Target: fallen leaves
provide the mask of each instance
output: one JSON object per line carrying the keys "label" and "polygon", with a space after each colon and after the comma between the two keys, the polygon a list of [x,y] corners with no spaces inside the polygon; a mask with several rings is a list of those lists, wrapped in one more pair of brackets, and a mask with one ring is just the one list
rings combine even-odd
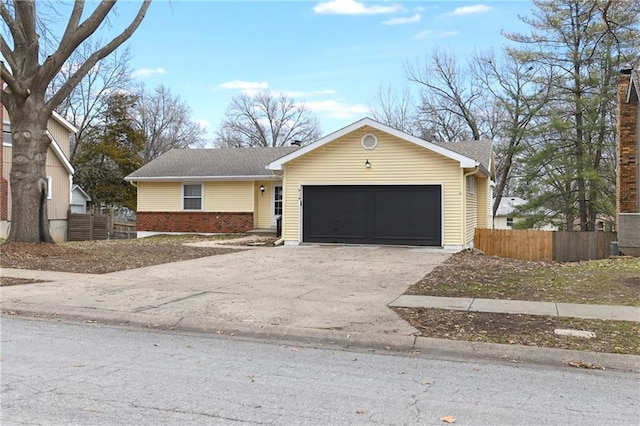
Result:
{"label": "fallen leaves", "polygon": [[446,423],[454,423],[456,422],[456,418],[452,416],[448,415],[450,416],[444,416],[439,419],[440,420]]}
{"label": "fallen leaves", "polygon": [[602,366],[598,364],[592,364],[580,361],[570,361],[565,363],[566,365],[577,368],[590,369],[601,370],[605,370],[605,367]]}

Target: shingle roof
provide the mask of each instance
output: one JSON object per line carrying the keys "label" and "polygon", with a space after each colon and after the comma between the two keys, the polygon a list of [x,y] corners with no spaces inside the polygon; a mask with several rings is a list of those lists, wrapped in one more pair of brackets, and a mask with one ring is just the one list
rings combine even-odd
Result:
{"label": "shingle roof", "polygon": [[527,201],[519,197],[502,197],[498,208],[495,216],[507,216],[511,214],[518,207],[523,205],[527,203]]}
{"label": "shingle roof", "polygon": [[174,149],[153,160],[129,175],[125,179],[130,181],[145,180],[156,178],[170,179],[175,178],[209,178],[256,177],[272,175],[265,167],[268,163],[294,151],[300,147],[266,147],[244,148],[198,149]]}
{"label": "shingle roof", "polygon": [[481,166],[485,169],[485,172],[490,173],[492,150],[493,141],[489,140],[476,140],[471,141],[436,143],[434,141],[434,144],[462,155],[475,160],[479,162]]}

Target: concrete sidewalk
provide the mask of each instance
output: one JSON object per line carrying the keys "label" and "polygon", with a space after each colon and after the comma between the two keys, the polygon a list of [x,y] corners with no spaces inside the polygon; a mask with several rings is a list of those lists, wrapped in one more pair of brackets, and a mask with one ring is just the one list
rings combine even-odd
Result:
{"label": "concrete sidewalk", "polygon": [[402,295],[389,304],[390,307],[422,308],[430,308],[479,312],[540,315],[591,319],[616,320],[640,322],[640,307],[607,305],[576,304],[572,303],[539,302],[514,300],[442,297],[411,295]]}

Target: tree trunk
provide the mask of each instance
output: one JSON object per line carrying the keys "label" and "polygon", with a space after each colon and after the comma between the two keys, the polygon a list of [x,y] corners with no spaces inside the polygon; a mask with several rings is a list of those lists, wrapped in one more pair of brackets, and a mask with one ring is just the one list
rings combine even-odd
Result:
{"label": "tree trunk", "polygon": [[47,133],[48,116],[40,117],[45,109],[44,104],[38,105],[30,99],[22,105],[13,109],[11,115],[12,141],[12,166],[10,174],[10,180],[12,201],[11,216],[11,225],[8,241],[33,242],[53,242],[49,229],[47,209],[47,181],[45,165],[48,150],[51,140]]}

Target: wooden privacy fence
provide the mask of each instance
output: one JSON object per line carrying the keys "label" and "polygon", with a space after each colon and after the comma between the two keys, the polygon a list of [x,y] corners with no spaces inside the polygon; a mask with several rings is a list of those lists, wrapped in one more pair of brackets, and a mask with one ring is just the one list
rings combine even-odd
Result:
{"label": "wooden privacy fence", "polygon": [[110,214],[86,214],[68,213],[67,241],[74,241],[100,240],[113,239],[123,239],[136,238],[136,223],[128,223],[114,222]]}
{"label": "wooden privacy fence", "polygon": [[599,259],[607,258],[609,256],[611,243],[617,240],[617,234],[613,232],[582,232],[560,231],[516,230],[476,229],[474,247],[489,255],[534,261],[549,260],[564,262]]}

